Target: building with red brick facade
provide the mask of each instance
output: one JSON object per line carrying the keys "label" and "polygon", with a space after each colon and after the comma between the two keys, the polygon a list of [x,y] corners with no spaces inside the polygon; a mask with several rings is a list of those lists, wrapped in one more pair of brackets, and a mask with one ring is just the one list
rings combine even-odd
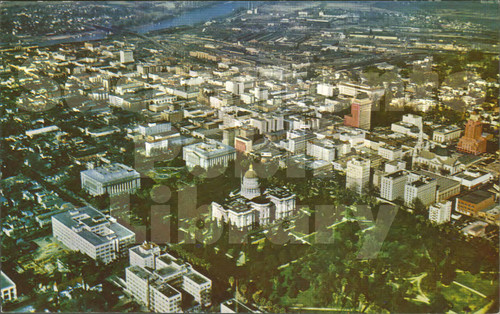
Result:
{"label": "building with red brick facade", "polygon": [[478,212],[492,206],[495,203],[494,194],[481,190],[477,190],[464,195],[457,198],[455,210],[460,213],[470,216],[476,216]]}
{"label": "building with red brick facade", "polygon": [[477,155],[486,152],[486,147],[487,143],[486,139],[482,135],[482,121],[472,119],[467,122],[464,137],[460,138],[459,142],[457,146],[457,150],[465,153]]}

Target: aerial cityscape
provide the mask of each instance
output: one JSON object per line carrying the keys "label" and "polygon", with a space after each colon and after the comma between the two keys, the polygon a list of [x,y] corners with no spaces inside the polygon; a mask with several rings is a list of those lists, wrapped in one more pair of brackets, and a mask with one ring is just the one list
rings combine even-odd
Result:
{"label": "aerial cityscape", "polygon": [[1,312],[293,313],[499,313],[500,140],[499,99],[499,50],[500,8],[497,0],[469,1],[0,1],[0,96]]}

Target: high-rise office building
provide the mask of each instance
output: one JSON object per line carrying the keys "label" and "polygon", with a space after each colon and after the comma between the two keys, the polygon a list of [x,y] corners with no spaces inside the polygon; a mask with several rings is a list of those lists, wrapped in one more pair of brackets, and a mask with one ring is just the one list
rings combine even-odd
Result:
{"label": "high-rise office building", "polygon": [[120,63],[129,63],[134,62],[133,53],[133,51],[127,50],[121,50],[120,53]]}
{"label": "high-rise office building", "polygon": [[352,102],[351,107],[351,115],[344,115],[344,125],[364,129],[369,130],[371,126],[371,115],[372,101],[366,93],[359,93],[356,97]]}
{"label": "high-rise office building", "polygon": [[422,202],[424,206],[428,206],[436,202],[436,198],[437,180],[428,176],[424,175],[420,175],[415,173],[410,173],[408,176],[407,182],[405,186],[405,192],[404,197],[406,206],[413,206],[415,201],[418,199]]}
{"label": "high-rise office building", "polygon": [[407,172],[403,170],[400,170],[393,173],[387,175],[381,178],[380,191],[380,196],[385,199],[392,201],[398,198],[404,198],[405,187],[407,180]]}
{"label": "high-rise office building", "polygon": [[465,133],[463,137],[461,137],[457,146],[457,150],[466,153],[477,155],[486,152],[487,141],[482,135],[482,122],[476,119],[471,119],[466,123]]}
{"label": "high-rise office building", "polygon": [[358,157],[352,159],[347,162],[346,181],[346,188],[351,189],[355,191],[359,194],[363,194],[363,189],[367,187],[369,182],[370,174],[370,160]]}

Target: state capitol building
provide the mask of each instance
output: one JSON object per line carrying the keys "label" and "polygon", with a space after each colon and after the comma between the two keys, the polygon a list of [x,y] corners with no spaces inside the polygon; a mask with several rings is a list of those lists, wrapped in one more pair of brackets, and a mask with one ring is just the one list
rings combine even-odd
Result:
{"label": "state capitol building", "polygon": [[211,217],[220,223],[225,222],[239,229],[249,228],[251,229],[257,226],[265,226],[278,220],[282,220],[291,216],[295,213],[296,205],[296,195],[284,188],[275,187],[267,189],[263,192],[260,186],[258,176],[251,165],[249,169],[244,175],[241,184],[241,188],[239,192],[232,194],[221,204],[212,201],[211,208]]}

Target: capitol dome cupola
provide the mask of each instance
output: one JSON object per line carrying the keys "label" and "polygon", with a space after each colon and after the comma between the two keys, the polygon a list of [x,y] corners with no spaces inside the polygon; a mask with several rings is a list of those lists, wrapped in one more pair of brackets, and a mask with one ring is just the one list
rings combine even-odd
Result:
{"label": "capitol dome cupola", "polygon": [[257,173],[253,170],[253,166],[251,164],[248,170],[244,175],[242,180],[241,187],[240,195],[250,200],[261,195],[260,186],[259,187],[258,177]]}

